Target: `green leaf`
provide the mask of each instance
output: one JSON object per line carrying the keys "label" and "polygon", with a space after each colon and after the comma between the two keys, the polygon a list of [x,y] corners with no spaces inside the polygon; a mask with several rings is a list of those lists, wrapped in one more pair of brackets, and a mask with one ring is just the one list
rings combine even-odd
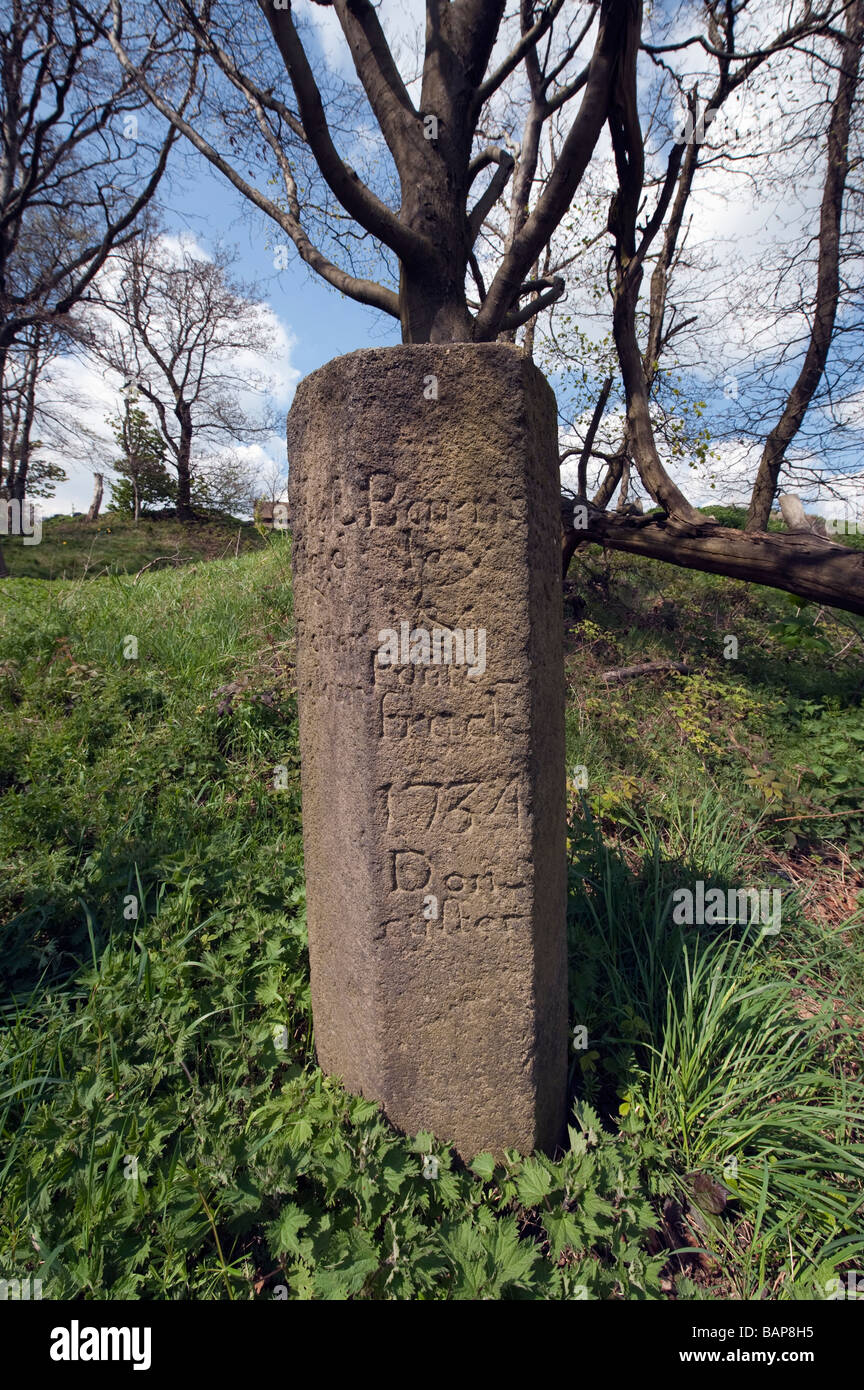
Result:
{"label": "green leaf", "polygon": [[517,1181],[519,1200],[525,1207],[533,1207],[539,1204],[549,1193],[553,1184],[552,1174],[536,1159],[528,1158]]}
{"label": "green leaf", "polygon": [[310,1221],[309,1215],[293,1203],[287,1203],[280,1212],[278,1220],[268,1229],[268,1239],[276,1252],[292,1254],[307,1259],[311,1253],[312,1245],[310,1240],[303,1241],[299,1240],[299,1233]]}
{"label": "green leaf", "polygon": [[557,1260],[565,1249],[570,1248],[576,1250],[580,1249],[579,1228],[572,1214],[568,1212],[558,1212],[556,1213],[544,1213],[543,1224],[549,1238],[552,1257]]}
{"label": "green leaf", "polygon": [[494,1174],[496,1165],[494,1157],[488,1153],[481,1153],[474,1158],[470,1165],[471,1170],[479,1177],[485,1181],[491,1181]]}

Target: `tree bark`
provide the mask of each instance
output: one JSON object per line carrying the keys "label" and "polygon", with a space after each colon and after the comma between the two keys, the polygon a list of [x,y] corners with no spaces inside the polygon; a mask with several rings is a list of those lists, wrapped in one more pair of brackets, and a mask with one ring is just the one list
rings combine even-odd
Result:
{"label": "tree bark", "polygon": [[574,501],[571,497],[561,496],[561,517],[562,533],[561,537],[562,551],[562,579],[566,580],[572,557],[583,533],[574,530]]}
{"label": "tree bark", "polygon": [[858,614],[864,614],[864,553],[806,533],[787,534],[768,532],[750,533],[703,521],[698,527],[670,517],[624,517],[593,511],[589,510],[587,528],[562,535],[562,546],[594,541],[611,549],[652,558],[679,566],[781,589],[804,599]]}
{"label": "tree bark", "polygon": [[[407,229],[413,244],[432,251],[400,257],[400,309],[403,343],[472,341],[475,327],[467,305],[465,282],[471,245],[471,228],[465,209],[470,188],[469,161],[472,136],[469,99],[472,88],[467,68],[474,50],[458,29],[458,18],[449,8],[426,16],[429,31],[441,25],[425,55],[420,105],[424,119],[406,119],[401,105],[393,122],[399,125],[391,145],[400,161],[402,198],[398,222]],[[348,9],[340,2],[340,18]],[[493,8],[504,8],[497,0]]]}
{"label": "tree bark", "polygon": [[180,432],[175,463],[178,478],[177,497],[177,517],[182,522],[187,523],[195,520],[195,514],[191,502],[191,462],[192,424],[188,408],[179,407],[176,411],[180,424]]}
{"label": "tree bark", "polygon": [[26,367],[26,391],[22,418],[20,422],[17,437],[17,463],[10,495],[23,504],[25,499],[29,468],[31,439],[36,407],[36,388],[41,366],[40,355],[41,330],[37,328],[31,355]]}
{"label": "tree bark", "polygon": [[87,514],[87,522],[93,522],[98,518],[103,496],[103,475],[97,471],[94,475],[95,486],[94,489],[94,496]]}
{"label": "tree bark", "polygon": [[850,167],[848,148],[851,118],[857,90],[864,28],[864,0],[854,0],[847,11],[846,32],[839,77],[828,130],[826,174],[820,215],[817,280],[814,311],[807,350],[797,379],[789,392],[781,417],[766,440],[753,490],[746,527],[748,532],[759,532],[766,528],[787,450],[800,429],[811,402],[821,382],[833,339],[840,293],[841,237],[845,189]]}

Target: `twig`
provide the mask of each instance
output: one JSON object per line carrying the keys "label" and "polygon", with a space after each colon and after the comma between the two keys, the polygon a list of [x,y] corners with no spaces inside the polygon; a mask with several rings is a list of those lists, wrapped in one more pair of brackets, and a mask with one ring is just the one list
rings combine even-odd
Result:
{"label": "twig", "polygon": [[686,663],[670,661],[659,661],[646,663],[620,668],[616,668],[602,673],[601,678],[608,683],[617,683],[646,674],[667,671],[675,671],[685,674],[690,673],[694,668]]}
{"label": "twig", "polygon": [[182,558],[178,550],[174,555],[170,556],[156,557],[139,570],[135,575],[133,579],[133,585],[139,577],[154,565],[162,561],[180,562]]}

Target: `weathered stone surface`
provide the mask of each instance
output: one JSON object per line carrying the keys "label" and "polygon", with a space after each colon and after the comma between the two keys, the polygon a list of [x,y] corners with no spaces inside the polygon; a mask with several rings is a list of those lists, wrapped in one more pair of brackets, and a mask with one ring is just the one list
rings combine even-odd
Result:
{"label": "weathered stone surface", "polygon": [[[539,371],[507,344],[409,345],[356,352],[331,362],[300,383],[288,425],[305,857],[315,1040],[320,1064],[354,1090],[382,1102],[390,1121],[409,1133],[430,1129],[468,1157],[482,1150],[553,1148],[563,1132],[566,1075],[564,692],[561,637],[560,504],[554,396]],[[415,633],[414,655],[425,655],[418,629],[439,633],[439,663],[381,664],[382,633],[390,628],[401,643]],[[445,630],[473,633],[473,665],[445,664]]]}

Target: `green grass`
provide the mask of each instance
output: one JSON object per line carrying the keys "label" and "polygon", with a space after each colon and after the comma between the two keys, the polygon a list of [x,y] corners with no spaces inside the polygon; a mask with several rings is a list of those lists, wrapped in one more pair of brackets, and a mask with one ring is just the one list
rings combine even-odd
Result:
{"label": "green grass", "polygon": [[[864,1182],[859,879],[843,855],[843,835],[855,835],[862,666],[856,630],[811,609],[800,626],[783,596],[590,552],[573,567],[588,606],[569,632],[568,762],[588,767],[587,791],[570,797],[570,1024],[586,1029],[587,1045],[572,1054],[573,1103],[568,1151],[556,1158],[480,1155],[467,1168],[430,1135],[400,1137],[369,1102],[348,1096],[315,1067],[308,988],[288,540],[270,536],[260,551],[133,576],[137,569],[53,584],[27,576],[3,582],[0,768],[4,988],[0,1053],[0,1277],[41,1277],[45,1298],[348,1299],[794,1298],[820,1296],[835,1271],[861,1267]],[[783,931],[674,926],[670,893],[700,878],[721,886],[783,884]],[[692,662],[693,674],[634,681],[609,695],[599,675],[605,667],[665,656]],[[722,637],[739,634],[738,660],[722,659]]]}
{"label": "green grass", "polygon": [[262,548],[263,540],[253,524],[221,516],[207,516],[192,525],[185,526],[174,520],[144,516],[136,524],[128,517],[108,512],[91,524],[83,516],[46,518],[43,522],[41,540],[37,545],[26,544],[21,536],[2,537],[2,548],[10,575],[15,578],[68,579],[86,576],[90,578],[108,574],[134,574],[156,560],[167,565],[183,565],[198,560],[219,558]]}
{"label": "green grass", "polygon": [[[634,819],[629,856],[608,847],[589,816],[578,817],[573,831],[571,993],[577,1018],[591,1019],[591,1046],[597,1056],[582,1081],[601,1111],[612,1110],[614,1091],[623,1123],[677,1162],[672,1197],[695,1216],[696,1229],[731,1297],[757,1298],[763,1288],[800,1284],[802,1273],[832,1261],[860,1261],[863,1244],[861,1211],[864,1188],[864,1095],[859,1078],[862,995],[850,951],[840,938],[812,926],[786,897],[783,926],[777,936],[752,927],[674,926],[669,911],[672,891],[701,877],[709,886],[732,887],[742,881],[734,847],[742,828],[728,824],[728,811],[707,794],[691,811],[692,836]],[[725,1218],[699,1207],[699,1175],[725,1187]]]}

